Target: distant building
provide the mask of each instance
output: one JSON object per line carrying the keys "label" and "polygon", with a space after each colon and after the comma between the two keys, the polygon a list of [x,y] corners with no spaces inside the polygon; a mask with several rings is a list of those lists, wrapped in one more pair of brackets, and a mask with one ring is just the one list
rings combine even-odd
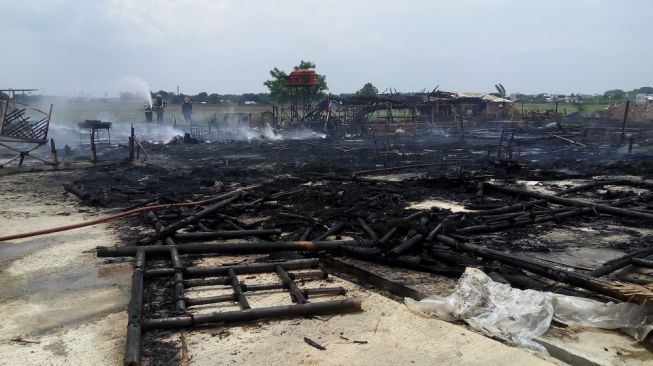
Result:
{"label": "distant building", "polygon": [[515,101],[519,101],[523,99],[525,95],[521,93],[512,93],[509,95],[509,99],[514,102]]}
{"label": "distant building", "polygon": [[653,104],[653,94],[637,94],[635,99],[635,103],[638,104]]}

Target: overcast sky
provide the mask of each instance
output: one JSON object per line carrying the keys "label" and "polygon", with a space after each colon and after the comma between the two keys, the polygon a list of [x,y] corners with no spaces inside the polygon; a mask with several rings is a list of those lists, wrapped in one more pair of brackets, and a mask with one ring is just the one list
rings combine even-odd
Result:
{"label": "overcast sky", "polygon": [[326,75],[329,88],[334,93],[353,92],[369,81],[383,91],[387,86],[402,91],[418,91],[439,86],[440,90],[471,91],[493,91],[495,83],[501,82],[509,92],[596,93],[613,88],[630,89],[653,84],[653,0],[423,0],[277,0],[85,0],[0,0],[0,88],[38,88],[46,94],[77,95],[83,92],[99,96],[137,88],[142,79],[153,90],[175,90],[178,85],[183,93],[213,92],[222,93],[265,92],[263,83],[272,67],[289,70],[302,59],[316,62],[318,73]]}

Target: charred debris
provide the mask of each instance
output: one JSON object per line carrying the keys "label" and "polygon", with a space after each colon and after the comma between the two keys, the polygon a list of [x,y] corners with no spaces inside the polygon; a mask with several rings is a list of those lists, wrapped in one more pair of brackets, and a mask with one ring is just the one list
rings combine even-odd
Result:
{"label": "charred debris", "polygon": [[[134,263],[125,364],[138,365],[148,352],[145,335],[166,330],[275,318],[361,311],[360,300],[348,296],[345,289],[328,285],[328,273],[348,276],[395,296],[425,297],[408,283],[384,278],[366,268],[368,262],[389,268],[404,268],[457,279],[467,267],[475,267],[514,287],[544,290],[607,301],[648,302],[653,298],[653,248],[647,233],[653,221],[653,171],[650,128],[644,123],[601,120],[577,122],[556,120],[510,122],[499,108],[493,118],[466,119],[435,97],[391,97],[386,100],[327,100],[294,126],[340,130],[310,139],[277,138],[197,143],[209,139],[201,132],[163,144],[141,141],[133,131],[127,144],[93,148],[94,168],[82,170],[64,189],[87,205],[108,207],[120,211],[143,210],[115,225],[123,243],[96,248],[98,257],[133,258]],[[547,232],[580,228],[596,232],[630,233],[632,237],[626,244],[591,240],[573,244],[581,258],[583,248],[618,250],[621,254],[592,266],[568,256],[566,262],[544,254],[567,251],[565,243],[546,241]],[[286,291],[289,304],[254,308],[247,297],[258,291]],[[217,286],[228,291],[202,298],[188,295],[197,286]],[[205,312],[206,305],[232,303],[234,310]],[[448,96],[447,101],[470,102],[479,96]],[[211,262],[211,257],[244,258],[238,262]],[[405,121],[398,122],[392,111],[396,109],[409,114]],[[262,273],[277,279],[266,282],[249,280]],[[504,103],[498,100],[484,100],[485,112],[490,103]]]}

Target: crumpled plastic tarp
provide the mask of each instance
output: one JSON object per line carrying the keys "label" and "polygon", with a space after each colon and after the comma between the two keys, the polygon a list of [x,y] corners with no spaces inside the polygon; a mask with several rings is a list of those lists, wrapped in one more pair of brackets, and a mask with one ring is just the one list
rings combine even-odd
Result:
{"label": "crumpled plastic tarp", "polygon": [[547,331],[552,319],[567,325],[581,327],[596,327],[610,329],[620,329],[641,342],[653,329],[653,305],[644,306],[630,303],[605,303],[585,298],[561,295],[533,290],[521,290],[513,288],[506,284],[495,282],[480,270],[468,267],[459,280],[453,293],[448,296],[431,296],[420,301],[406,298],[405,303],[411,311],[436,316],[445,321],[465,320],[472,328],[515,345],[546,352],[543,346],[533,340]]}

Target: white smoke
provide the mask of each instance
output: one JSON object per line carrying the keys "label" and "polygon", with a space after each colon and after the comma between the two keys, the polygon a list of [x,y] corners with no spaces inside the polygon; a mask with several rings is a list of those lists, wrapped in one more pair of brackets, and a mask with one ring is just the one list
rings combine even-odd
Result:
{"label": "white smoke", "polygon": [[125,77],[120,81],[121,89],[123,88],[127,91],[131,92],[142,98],[145,103],[152,107],[152,101],[150,89],[149,85],[146,81],[141,78],[137,77]]}

